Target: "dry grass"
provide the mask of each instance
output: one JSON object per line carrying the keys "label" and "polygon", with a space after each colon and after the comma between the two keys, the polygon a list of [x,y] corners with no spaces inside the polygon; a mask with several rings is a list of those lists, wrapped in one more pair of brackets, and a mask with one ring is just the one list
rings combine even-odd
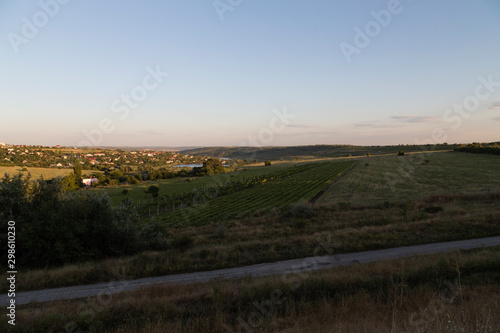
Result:
{"label": "dry grass", "polygon": [[[498,332],[500,328],[500,263],[499,259],[500,247],[487,249],[408,258],[319,271],[314,273],[299,272],[286,276],[211,282],[202,284],[154,286],[137,291],[102,298],[34,304],[19,307],[17,311],[17,332],[63,331],[68,323],[73,323],[73,328],[92,332],[338,332]],[[0,328],[6,327],[6,321],[4,317],[0,321]]]}
{"label": "dry grass", "polygon": [[[184,235],[194,242],[187,248],[174,248],[161,252],[147,252],[129,257],[107,259],[99,262],[69,265],[60,268],[28,271],[24,269],[18,278],[18,290],[30,290],[109,281],[119,276],[135,278],[224,268],[310,256],[352,252],[437,242],[494,236],[500,234],[500,192],[441,195],[393,205],[362,205],[346,207],[342,205],[325,205],[316,207],[314,215],[310,218],[294,217],[274,210],[259,217],[248,217],[230,222],[222,228],[217,224],[186,228],[180,231],[172,231],[174,239],[181,239]],[[433,212],[432,207],[441,211]],[[6,277],[4,272],[0,278]]]}
{"label": "dry grass", "polygon": [[74,171],[71,169],[45,168],[26,167],[28,171],[20,171],[24,168],[18,166],[14,167],[10,167],[0,166],[0,176],[2,176],[6,173],[12,176],[21,173],[26,176],[26,175],[30,174],[32,179],[38,179],[42,177],[45,179],[50,179],[55,178],[59,176],[63,177],[69,175]]}

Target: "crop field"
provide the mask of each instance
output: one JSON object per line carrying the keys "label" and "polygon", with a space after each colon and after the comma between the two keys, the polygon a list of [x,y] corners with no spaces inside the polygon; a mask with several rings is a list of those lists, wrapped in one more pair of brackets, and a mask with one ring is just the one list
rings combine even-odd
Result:
{"label": "crop field", "polygon": [[500,189],[500,157],[493,155],[472,154],[453,152],[437,152],[421,154],[411,154],[403,156],[375,156],[363,158],[353,169],[347,177],[341,179],[317,201],[321,203],[352,203],[366,204],[379,203],[387,201],[392,202],[445,193],[490,191]]}
{"label": "crop field", "polygon": [[29,171],[20,171],[24,168],[18,166],[10,167],[0,166],[0,175],[2,176],[7,173],[12,176],[21,173],[25,175],[31,174],[31,179],[38,179],[43,176],[44,179],[51,179],[60,176],[64,177],[72,173],[72,169],[43,168],[28,167],[27,170]]}
{"label": "crop field", "polygon": [[258,210],[264,210],[272,208],[280,208],[303,199],[310,200],[329,183],[353,166],[356,162],[350,161],[313,163],[282,170],[283,172],[295,168],[300,168],[300,171],[284,177],[272,178],[264,178],[259,185],[210,200],[206,203],[178,210],[165,215],[161,218],[169,225],[184,222],[197,225],[218,221],[237,216],[244,216],[253,213]]}
{"label": "crop field", "polygon": [[[148,181],[133,185],[125,185],[109,186],[102,188],[93,188],[92,191],[106,191],[110,197],[113,204],[118,205],[127,197],[137,202],[151,201],[151,196],[143,192],[151,185],[158,185],[160,189],[159,196],[168,196],[190,191],[212,185],[232,180],[249,178],[264,174],[266,174],[284,169],[294,165],[294,163],[288,162],[283,162],[279,163],[274,163],[270,166],[263,166],[261,162],[259,165],[245,166],[234,172],[220,175],[200,177],[190,177],[186,178],[182,177],[157,181]],[[129,190],[126,196],[121,192],[125,189]]]}

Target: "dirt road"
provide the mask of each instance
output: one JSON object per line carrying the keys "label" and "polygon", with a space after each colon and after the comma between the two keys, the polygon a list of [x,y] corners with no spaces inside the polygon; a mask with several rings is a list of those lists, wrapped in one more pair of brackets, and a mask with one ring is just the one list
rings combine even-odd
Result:
{"label": "dirt road", "polygon": [[[291,274],[298,271],[313,270],[343,266],[355,263],[362,263],[406,257],[414,255],[447,252],[462,249],[469,249],[494,246],[500,246],[500,236],[495,237],[429,244],[345,254],[313,257],[298,259],[211,271],[171,275],[158,277],[144,278],[134,280],[114,281],[103,283],[24,292],[16,293],[15,301],[17,306],[33,302],[44,302],[58,300],[65,300],[112,294],[126,291],[130,291],[155,284],[205,282],[215,279],[228,279],[249,276],[255,277],[284,274]],[[6,293],[0,296],[0,306],[6,306],[10,299]],[[21,270],[18,275],[22,274]]]}

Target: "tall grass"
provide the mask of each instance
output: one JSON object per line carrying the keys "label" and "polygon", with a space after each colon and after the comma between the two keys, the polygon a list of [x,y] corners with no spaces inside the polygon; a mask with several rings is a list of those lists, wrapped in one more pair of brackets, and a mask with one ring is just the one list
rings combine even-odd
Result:
{"label": "tall grass", "polygon": [[[498,301],[500,294],[500,247],[487,249],[459,252],[442,255],[423,256],[326,270],[315,272],[296,272],[292,275],[229,281],[216,281],[202,284],[153,286],[138,291],[110,296],[104,303],[96,305],[96,299],[62,301],[18,307],[16,328],[18,332],[63,331],[69,322],[82,331],[95,332],[330,332],[498,332],[500,327],[500,305]],[[6,328],[6,318],[1,318],[0,328]]]}
{"label": "tall grass", "polygon": [[[224,268],[320,255],[354,252],[375,249],[493,236],[500,234],[500,192],[485,193],[462,193],[434,196],[412,201],[404,216],[400,208],[409,202],[369,205],[360,204],[347,206],[331,204],[316,205],[312,216],[306,217],[273,210],[262,216],[230,221],[222,227],[217,223],[199,227],[188,227],[179,231],[172,231],[172,248],[162,252],[145,252],[138,255],[62,267],[48,270],[23,271],[18,277],[18,291],[110,281],[122,277],[137,278]],[[0,277],[5,278],[5,272]],[[6,291],[4,284],[2,292]]]}

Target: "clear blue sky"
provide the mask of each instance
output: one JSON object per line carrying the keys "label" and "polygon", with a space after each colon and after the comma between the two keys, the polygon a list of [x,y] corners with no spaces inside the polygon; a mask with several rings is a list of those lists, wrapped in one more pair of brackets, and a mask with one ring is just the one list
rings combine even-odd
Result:
{"label": "clear blue sky", "polygon": [[[399,5],[394,1],[246,0],[222,13],[217,11],[212,1],[128,1],[70,1],[63,5],[55,0],[0,0],[0,141],[14,144],[77,145],[89,140],[82,132],[93,133],[94,141],[102,145],[200,146],[246,144],[249,136],[262,137],[253,143],[271,145],[344,144],[372,145],[423,142],[500,141],[500,2],[496,0],[400,0]],[[144,77],[157,68],[169,74],[159,83],[148,77],[149,90],[142,89]],[[284,127],[272,110],[284,111],[294,116]],[[120,99],[131,94],[135,86],[136,107],[131,109]],[[368,45],[363,45],[355,27],[370,34]],[[371,11],[390,13],[382,24],[377,22]],[[347,43],[358,50],[346,57],[344,53]],[[469,103],[468,110],[453,109],[454,104]],[[479,79],[494,81],[487,88]],[[104,132],[98,126],[105,121]]]}

